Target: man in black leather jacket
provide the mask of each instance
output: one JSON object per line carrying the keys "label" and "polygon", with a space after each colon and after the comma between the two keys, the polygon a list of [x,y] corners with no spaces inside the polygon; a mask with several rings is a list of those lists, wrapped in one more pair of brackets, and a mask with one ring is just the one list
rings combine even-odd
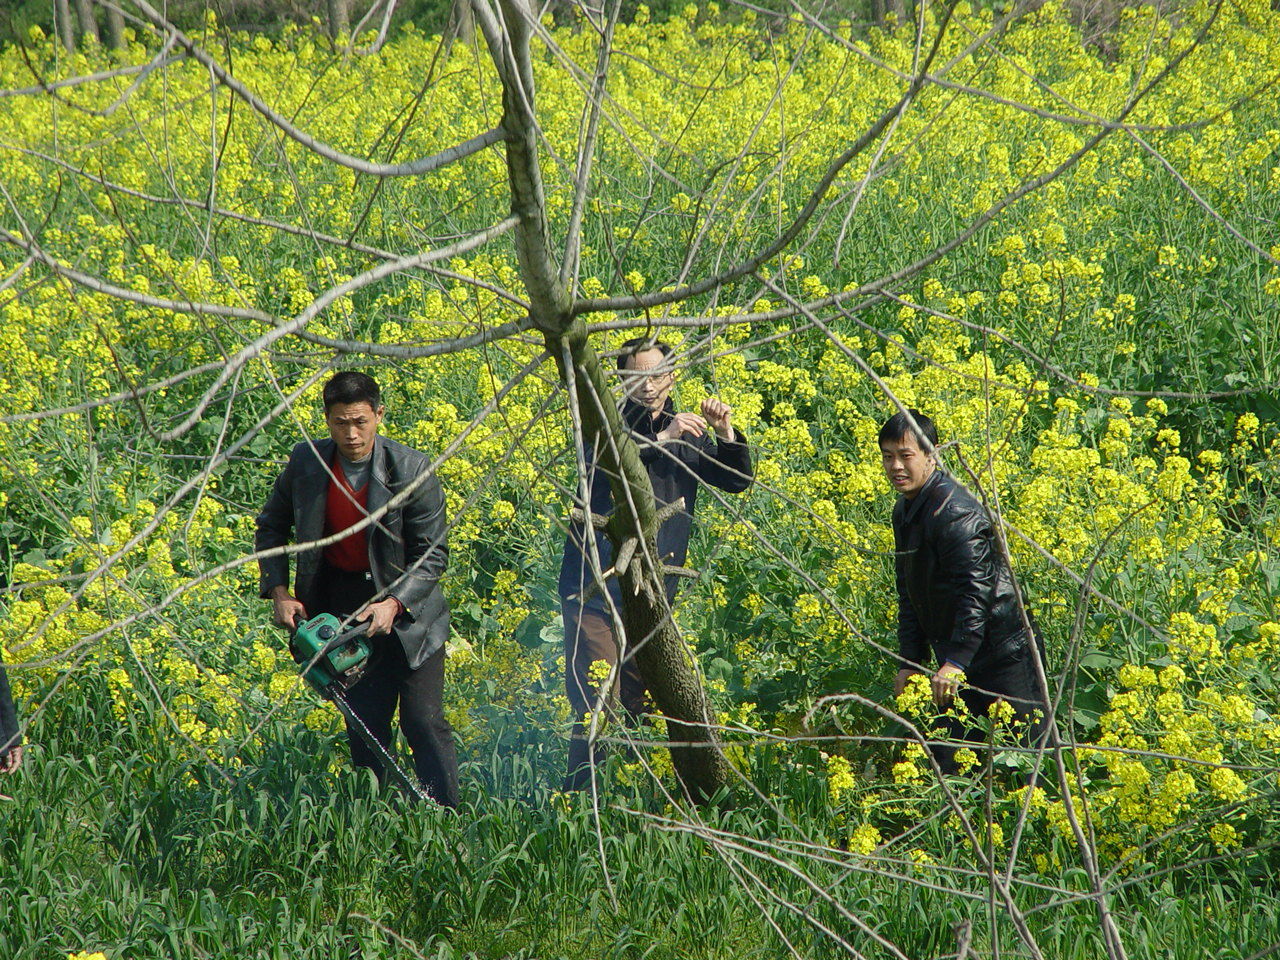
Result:
{"label": "man in black leather jacket", "polygon": [[[983,504],[938,465],[934,451],[938,441],[934,423],[920,411],[909,411],[920,433],[901,412],[887,421],[878,435],[886,477],[900,495],[893,512],[899,616],[898,636],[900,663],[894,691],[900,694],[913,673],[930,673],[934,703],[944,708],[958,692],[975,718],[985,717],[995,700],[1006,700],[1019,718],[1028,721],[1029,737],[1039,737],[1047,710],[1035,668],[1032,634],[1027,628],[1008,565],[994,535],[991,520]],[[956,722],[950,724],[953,738],[972,741],[985,740],[984,732]],[[953,768],[953,748],[934,752],[944,769]],[[960,687],[961,673],[968,686]]]}

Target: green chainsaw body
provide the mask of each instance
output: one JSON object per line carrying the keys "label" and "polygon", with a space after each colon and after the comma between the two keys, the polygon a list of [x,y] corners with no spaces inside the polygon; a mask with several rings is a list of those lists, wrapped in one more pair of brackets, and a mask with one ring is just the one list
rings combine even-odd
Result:
{"label": "green chainsaw body", "polygon": [[325,613],[298,623],[291,644],[295,658],[302,665],[305,679],[323,696],[348,689],[362,676],[370,655],[370,647],[364,632],[367,626],[361,622],[343,632],[340,619],[331,614]]}

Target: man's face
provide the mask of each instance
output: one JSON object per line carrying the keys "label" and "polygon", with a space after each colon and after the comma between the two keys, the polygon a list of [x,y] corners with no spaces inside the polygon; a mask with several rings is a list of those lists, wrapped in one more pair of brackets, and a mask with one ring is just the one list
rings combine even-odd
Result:
{"label": "man's face", "polygon": [[362,460],[372,452],[378,427],[381,422],[385,408],[381,405],[375,410],[366,400],[354,403],[334,403],[326,411],[326,421],[330,434],[342,456],[349,460],[356,461]]}
{"label": "man's face", "polygon": [[881,444],[882,462],[885,474],[895,491],[909,498],[913,498],[930,478],[935,470],[934,457],[923,452],[914,433],[909,431],[904,437]]}
{"label": "man's face", "polygon": [[623,387],[628,396],[654,413],[660,412],[664,407],[668,396],[676,381],[670,360],[658,347],[637,352],[628,358],[622,372]]}

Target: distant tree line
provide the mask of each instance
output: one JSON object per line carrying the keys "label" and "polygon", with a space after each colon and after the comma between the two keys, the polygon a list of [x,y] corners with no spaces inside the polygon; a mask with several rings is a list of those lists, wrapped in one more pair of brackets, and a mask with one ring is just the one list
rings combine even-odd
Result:
{"label": "distant tree line", "polygon": [[[469,0],[168,0],[164,9],[169,20],[185,30],[203,22],[207,11],[213,11],[222,25],[233,30],[273,33],[290,24],[308,24],[318,20],[331,39],[375,30],[383,37],[409,21],[429,33],[473,30]],[[68,52],[87,42],[117,48],[123,44],[130,0],[0,0],[0,45],[22,40],[33,25],[55,35]],[[918,0],[832,0],[823,8],[823,19],[829,23],[848,21],[855,33],[872,26],[904,21],[916,15]],[[1068,0],[1078,23],[1085,27],[1085,37],[1105,49],[1107,34],[1117,25],[1121,9],[1151,0]],[[683,11],[692,0],[621,0],[621,18],[630,23],[643,5],[654,22],[662,22]],[[768,26],[795,13],[789,0],[754,0],[749,5]],[[528,0],[563,24],[572,24],[582,0]],[[723,0],[714,14],[707,3],[697,3],[701,16],[737,17],[745,7]],[[976,6],[992,6],[999,10],[1006,0],[970,0]],[[1154,5],[1163,12],[1183,0],[1154,0]],[[1280,8],[1280,0],[1272,0],[1273,9]]]}
{"label": "distant tree line", "polygon": [[[331,37],[346,35],[354,28],[377,31],[385,24],[390,31],[409,21],[430,33],[470,26],[469,0],[168,0],[163,9],[171,22],[185,29],[200,24],[210,9],[217,14],[219,22],[230,29],[273,33],[288,24],[308,24],[318,19]],[[128,9],[130,0],[3,0],[0,4],[0,44],[22,39],[33,25],[55,35],[68,51],[87,41],[114,47],[121,46],[128,21],[119,8]],[[883,22],[892,16],[901,21],[912,14],[916,0],[834,0],[826,6],[824,20],[847,20],[860,27]],[[621,19],[631,22],[642,5],[648,8],[650,19],[659,23],[684,10],[691,0],[621,0]],[[563,23],[574,20],[576,0],[529,0]],[[787,0],[756,0],[752,7],[780,21],[793,10]],[[742,10],[730,0],[722,0],[719,17],[734,17]],[[1080,0],[1084,3],[1117,3],[1121,0]],[[703,16],[711,16],[707,3],[698,3]]]}
{"label": "distant tree line", "polygon": [[[394,26],[411,21],[424,28],[439,30],[446,26],[454,6],[466,6],[466,0],[170,0],[163,6],[167,15],[179,28],[188,29],[203,22],[206,12],[212,10],[225,27],[253,32],[275,32],[290,24],[308,24],[318,19],[331,36],[344,34],[363,22],[364,28],[378,30],[389,2],[391,6],[390,24]],[[0,44],[22,39],[33,25],[56,35],[67,50],[87,41],[118,47],[123,43],[123,31],[130,21],[120,10],[128,11],[131,0],[10,0],[0,3]]]}

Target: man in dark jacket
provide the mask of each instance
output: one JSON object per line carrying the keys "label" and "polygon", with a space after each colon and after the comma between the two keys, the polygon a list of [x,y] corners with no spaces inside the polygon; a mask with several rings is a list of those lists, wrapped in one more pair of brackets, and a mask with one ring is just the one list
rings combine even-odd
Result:
{"label": "man in dark jacket", "polygon": [[[292,537],[302,546],[336,536],[389,504],[380,519],[325,546],[299,551],[294,592],[288,591],[289,566],[286,554],[261,559],[260,596],[272,600],[275,623],[292,629],[299,619],[325,612],[367,623],[372,645],[371,665],[363,678],[347,693],[348,702],[382,744],[390,744],[392,718],[398,702],[401,728],[411,748],[418,777],[435,801],[455,807],[458,799],[457,766],[451,726],[443,713],[444,645],[449,632],[449,608],[438,583],[447,565],[445,504],[441,488],[424,454],[377,434],[384,412],[377,383],[365,374],[347,371],[333,376],[322,390],[329,439],[297,444],[258,519],[255,546],[259,552],[286,545]],[[379,759],[347,724],[353,762],[385,775]]]}
{"label": "man in dark jacket", "polygon": [[0,774],[8,774],[17,770],[23,762],[23,748],[21,734],[5,668],[0,661]]}
{"label": "man in dark jacket", "polygon": [[[986,717],[992,704],[1003,699],[1028,726],[1031,739],[1042,733],[1046,707],[1034,663],[1033,635],[1028,631],[1007,562],[997,542],[987,510],[972,494],[938,466],[935,454],[938,439],[934,423],[921,412],[910,410],[912,420],[900,412],[885,423],[878,436],[886,478],[900,495],[893,512],[899,616],[898,636],[900,664],[894,692],[900,694],[913,673],[929,673],[934,704],[944,708],[958,692],[975,718]],[[981,730],[953,721],[950,725],[953,738],[980,742],[985,738]],[[934,752],[944,769],[953,769],[953,748]],[[961,673],[968,685],[960,689]],[[936,670],[927,665],[936,659]]]}
{"label": "man in dark jacket", "polygon": [[[622,415],[640,449],[659,509],[683,498],[685,507],[665,520],[656,535],[659,561],[681,567],[686,559],[699,486],[705,482],[731,493],[743,492],[752,483],[753,467],[743,433],[731,423],[732,409],[716,397],[703,400],[700,414],[676,411],[670,395],[676,381],[670,345],[640,337],[624,343],[617,362],[624,388]],[[611,668],[618,663],[618,648],[608,601],[620,610],[621,596],[616,576],[607,579],[607,595],[594,587],[592,568],[587,559],[584,525],[573,523],[564,545],[559,585],[565,633],[565,666],[568,697],[576,719],[570,744],[566,790],[582,789],[589,782],[591,753],[581,718],[596,706],[599,680],[591,677],[591,664],[602,661]],[[634,717],[644,712],[646,687],[633,658],[628,654],[621,665],[616,695],[627,715]],[[584,455],[589,468],[588,480],[590,513],[607,516],[614,507],[608,477],[589,451]],[[611,542],[601,533],[594,538],[601,571],[608,571],[613,564]],[[668,575],[665,582],[668,601],[674,602],[680,578]]]}

